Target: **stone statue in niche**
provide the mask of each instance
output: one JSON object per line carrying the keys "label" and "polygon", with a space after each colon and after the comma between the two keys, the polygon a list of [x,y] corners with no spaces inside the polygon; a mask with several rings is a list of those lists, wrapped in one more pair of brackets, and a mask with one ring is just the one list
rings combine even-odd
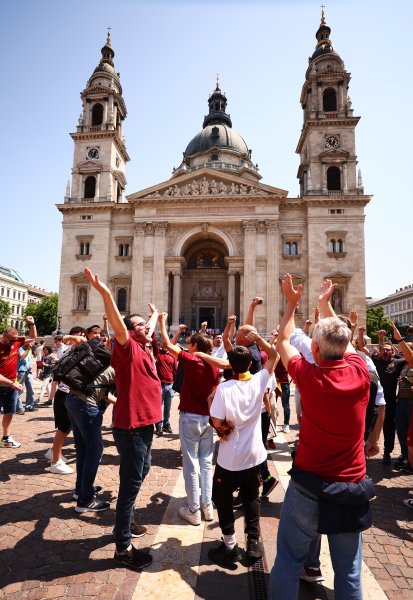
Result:
{"label": "stone statue in niche", "polygon": [[79,310],[86,310],[87,302],[87,292],[86,288],[82,287],[78,289],[77,308]]}
{"label": "stone statue in niche", "polygon": [[343,311],[343,293],[342,289],[338,288],[336,288],[333,293],[332,298],[332,306],[334,311],[338,314],[342,313]]}

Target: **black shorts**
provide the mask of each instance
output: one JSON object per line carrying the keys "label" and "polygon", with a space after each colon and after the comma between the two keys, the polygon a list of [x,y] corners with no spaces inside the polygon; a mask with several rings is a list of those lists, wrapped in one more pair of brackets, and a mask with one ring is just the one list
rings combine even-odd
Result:
{"label": "black shorts", "polygon": [[64,433],[69,433],[71,430],[71,421],[70,421],[65,402],[68,393],[58,389],[54,397],[53,408],[54,415],[55,419],[55,427],[59,430]]}

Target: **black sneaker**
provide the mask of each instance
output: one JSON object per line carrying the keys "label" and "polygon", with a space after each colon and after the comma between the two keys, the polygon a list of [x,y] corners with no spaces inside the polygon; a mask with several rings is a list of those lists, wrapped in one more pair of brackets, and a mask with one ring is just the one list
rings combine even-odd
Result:
{"label": "black sneaker", "polygon": [[242,508],[243,504],[242,503],[241,495],[239,493],[237,496],[233,497],[233,501],[232,504],[233,508]]}
{"label": "black sneaker", "polygon": [[166,423],[168,424],[164,425],[162,430],[165,434],[166,433],[172,434],[173,432],[171,428],[171,427],[170,423]]}
{"label": "black sneaker", "polygon": [[279,482],[277,479],[272,476],[269,476],[263,483],[263,487],[261,495],[261,497],[267,497],[271,492],[277,485]]}
{"label": "black sneaker", "polygon": [[388,465],[392,464],[391,463],[391,458],[390,453],[389,453],[385,451],[383,455],[383,459],[382,460],[383,464]]}
{"label": "black sneaker", "polygon": [[156,436],[160,437],[163,436],[163,431],[161,427],[157,427],[156,426],[155,431]]}
{"label": "black sneaker", "polygon": [[88,502],[81,502],[79,499],[75,508],[75,511],[79,513],[90,512],[101,512],[106,510],[110,508],[110,503],[103,501],[99,501],[94,498]]}
{"label": "black sneaker", "polygon": [[233,566],[236,562],[241,560],[242,558],[239,548],[237,544],[231,550],[227,548],[223,541],[218,548],[212,549],[208,551],[208,556],[210,560],[214,563],[225,567],[229,566]]}
{"label": "black sneaker", "polygon": [[145,526],[137,524],[138,523],[134,522],[131,525],[131,534],[132,538],[139,538],[143,536],[147,533],[147,529]]}
{"label": "black sneaker", "polygon": [[406,460],[401,454],[396,460],[394,463],[393,468],[397,470],[400,470],[404,469],[405,466],[407,461]]}
{"label": "black sneaker", "polygon": [[136,549],[132,546],[130,550],[129,550],[124,553],[118,553],[115,551],[114,557],[114,561],[119,564],[131,569],[136,570],[140,570],[148,566],[152,563],[152,556],[148,553],[143,552]]}
{"label": "black sneaker", "polygon": [[[102,490],[103,488],[100,486],[93,486],[94,490],[94,496],[98,495]],[[72,494],[72,499],[77,501],[79,498],[78,494],[76,492]]]}
{"label": "black sneaker", "polygon": [[246,554],[248,559],[252,560],[256,560],[260,558],[264,555],[264,550],[262,545],[259,539],[255,539],[249,538],[247,541],[247,547]]}
{"label": "black sneaker", "polygon": [[411,474],[413,473],[413,469],[409,462],[410,461],[406,461],[403,467],[402,466],[402,471]]}

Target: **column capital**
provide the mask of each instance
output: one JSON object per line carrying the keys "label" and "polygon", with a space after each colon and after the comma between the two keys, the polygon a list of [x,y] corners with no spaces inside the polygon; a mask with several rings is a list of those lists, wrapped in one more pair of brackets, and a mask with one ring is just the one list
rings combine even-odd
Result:
{"label": "column capital", "polygon": [[134,226],[134,234],[137,236],[145,236],[146,228],[146,223],[136,223]]}
{"label": "column capital", "polygon": [[268,233],[275,233],[279,231],[279,222],[276,220],[265,220],[265,225]]}
{"label": "column capital", "polygon": [[237,275],[238,271],[233,269],[229,269],[227,273],[229,278],[230,276],[235,277]]}
{"label": "column capital", "polygon": [[244,230],[245,233],[250,232],[256,232],[258,221],[254,221],[250,220],[252,221],[244,221],[242,222],[242,226]]}
{"label": "column capital", "polygon": [[168,224],[167,222],[155,222],[154,224],[153,222],[154,234],[156,236],[165,236]]}

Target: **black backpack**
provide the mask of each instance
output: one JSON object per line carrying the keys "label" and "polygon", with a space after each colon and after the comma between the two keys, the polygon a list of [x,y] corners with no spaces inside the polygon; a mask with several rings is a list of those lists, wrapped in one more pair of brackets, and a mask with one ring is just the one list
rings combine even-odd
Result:
{"label": "black backpack", "polygon": [[86,391],[87,386],[93,383],[94,379],[110,365],[110,361],[111,353],[104,343],[99,338],[93,338],[87,342],[83,342],[76,346],[61,358],[52,369],[53,379],[64,383],[75,390]]}

